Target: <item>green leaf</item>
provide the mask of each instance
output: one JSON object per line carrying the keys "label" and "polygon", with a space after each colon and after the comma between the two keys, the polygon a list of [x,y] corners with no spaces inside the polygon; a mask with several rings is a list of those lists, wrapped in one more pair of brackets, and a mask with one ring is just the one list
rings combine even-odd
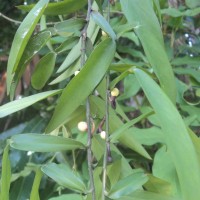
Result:
{"label": "green leaf", "polygon": [[[170,100],[156,83],[144,72],[138,69],[135,72],[137,78],[147,97],[149,101],[159,118],[161,127],[165,135],[166,144],[170,152],[171,157],[177,171],[178,176],[181,187],[182,194],[184,199],[190,199],[197,200],[200,195],[200,190],[197,188],[200,184],[200,168],[198,159],[195,150],[195,148],[188,133],[184,123],[182,119],[177,110]],[[192,171],[187,170],[192,167]],[[190,186],[193,184],[192,189]]]}
{"label": "green leaf", "polygon": [[10,144],[13,148],[26,151],[45,152],[54,152],[61,151],[74,150],[80,148],[82,149],[85,148],[84,144],[75,140],[69,138],[65,138],[58,136],[47,135],[35,134],[20,134],[12,137],[11,136]]}
{"label": "green leaf", "polygon": [[45,45],[50,38],[51,36],[51,32],[49,31],[45,31],[39,33],[30,39],[25,49],[21,59],[19,63],[19,66],[15,72],[10,76],[9,76],[12,81],[10,88],[10,93],[11,99],[13,99],[15,92],[15,90],[25,70],[27,65],[33,57],[33,56],[37,54],[41,48]]}
{"label": "green leaf", "polygon": [[36,171],[35,178],[33,183],[31,192],[30,196],[30,200],[40,200],[39,193],[39,188],[40,184],[43,174],[40,168],[39,167]]}
{"label": "green leaf", "polygon": [[129,195],[130,194],[136,190],[141,188],[143,184],[147,182],[148,178],[147,175],[144,174],[144,172],[138,171],[135,172],[127,177],[124,178],[117,182],[111,189],[108,194],[108,197],[112,199],[118,199],[123,196]]}
{"label": "green leaf", "polygon": [[198,6],[200,6],[200,1],[198,0],[187,0],[185,1],[187,6],[190,8],[194,8]]}
{"label": "green leaf", "polygon": [[161,29],[157,18],[154,12],[152,5],[152,1],[146,0],[121,0],[122,11],[123,11],[129,23],[133,23],[134,21],[138,23],[138,27],[134,29],[140,40],[144,49],[145,53],[159,80],[162,88],[175,104],[176,98],[176,89],[175,80],[172,69],[165,51],[163,38]]}
{"label": "green leaf", "polygon": [[74,19],[73,18],[60,22],[56,23],[54,27],[55,27],[56,33],[58,33],[60,35],[64,37],[74,35],[74,34],[78,36],[80,35],[80,31],[83,27],[85,23],[85,20],[83,19],[74,18]]}
{"label": "green leaf", "polygon": [[163,194],[171,196],[173,195],[172,188],[171,184],[168,182],[154,176],[150,174],[148,176],[149,180],[148,181],[144,186],[147,191],[151,192],[160,193],[158,194]]}
{"label": "green leaf", "polygon": [[[125,130],[119,139],[119,142],[124,145],[133,150],[137,152],[141,155],[149,159],[151,159],[151,158],[142,145],[133,137],[130,138],[129,131],[131,135],[133,130]],[[92,96],[90,97],[91,105],[91,109],[94,113],[98,113],[98,116],[102,116],[102,119],[105,114],[105,101],[98,97]],[[123,126],[123,122],[121,120],[116,114],[114,110],[110,108],[109,113],[110,113],[109,118],[109,123],[110,131],[111,133]]]}
{"label": "green leaf", "polygon": [[115,33],[110,25],[106,20],[100,13],[96,11],[92,11],[91,14],[91,16],[95,23],[104,31],[114,40],[116,40],[117,37]]}
{"label": "green leaf", "polygon": [[[81,46],[81,38],[78,43],[71,50],[66,58],[59,68],[57,72],[58,73],[59,73],[66,69],[78,59],[81,55],[81,50],[80,52]],[[91,40],[93,44],[96,39],[99,29],[99,28],[95,26],[97,25],[91,20],[90,19],[87,31],[87,35]],[[97,5],[95,4],[93,4],[93,9],[97,9]]]}
{"label": "green leaf", "polygon": [[78,42],[79,41],[77,37],[69,37],[68,39],[63,42],[60,46],[55,49],[56,54],[57,53],[61,53],[68,50],[72,49]]}
{"label": "green leaf", "polygon": [[132,120],[128,122],[122,126],[118,129],[114,131],[110,137],[112,143],[113,142],[117,140],[119,139],[117,138],[120,138],[125,131],[133,125],[137,123],[143,119],[147,117],[152,114],[153,114],[153,111],[149,111]]}
{"label": "green leaf", "polygon": [[50,91],[44,92],[29,96],[30,97],[25,97],[21,99],[10,102],[2,106],[0,106],[0,118],[4,117],[8,115],[23,109],[31,105],[48,97],[51,96],[55,95],[61,92],[61,90],[54,90]]}
{"label": "green leaf", "polygon": [[137,190],[137,191],[133,193],[129,196],[120,198],[120,200],[181,200],[183,199],[175,197],[171,197],[164,195],[155,193],[141,190]]}
{"label": "green leaf", "polygon": [[145,128],[141,129],[137,128],[132,128],[132,132],[130,132],[129,137],[133,137],[132,136],[140,143],[144,145],[153,145],[157,143],[162,143],[164,144],[165,142],[164,135],[161,129],[158,128],[154,126],[153,127],[144,129]]}
{"label": "green leaf", "polygon": [[176,196],[181,196],[180,186],[179,182],[178,177],[175,166],[171,158],[170,154],[171,154],[169,150],[168,150],[166,146],[162,146],[156,153],[154,159],[153,168],[152,166],[153,175],[156,177],[166,181],[167,182],[171,184],[172,188],[172,193]]}
{"label": "green leaf", "polygon": [[42,89],[43,88],[53,72],[55,64],[56,58],[56,53],[52,52],[50,52],[42,58],[41,58],[36,67],[32,75],[31,79],[31,83],[34,88],[38,90]]}
{"label": "green leaf", "polygon": [[200,62],[200,57],[192,57],[186,56],[184,57],[180,57],[174,58],[171,62],[172,65],[178,66],[183,65],[187,65],[191,66],[198,67]]}
{"label": "green leaf", "polygon": [[74,75],[75,71],[79,70],[80,68],[80,59],[78,59],[72,66],[67,69],[56,78],[48,84],[51,85],[56,84],[58,83],[65,80],[71,76]]}
{"label": "green leaf", "polygon": [[11,178],[11,169],[9,157],[9,145],[7,145],[4,150],[2,161],[2,169],[1,176],[1,180],[0,184],[1,183],[0,187],[1,185],[1,190],[0,199],[3,200],[9,200],[10,198],[9,199],[9,194]]}
{"label": "green leaf", "polygon": [[57,165],[59,164],[51,163],[42,167],[42,171],[48,176],[52,178],[54,180],[59,184],[71,190],[77,191],[82,193],[86,193],[86,187],[84,183],[80,177],[74,173],[71,169],[67,167],[63,164]]}
{"label": "green leaf", "polygon": [[63,92],[56,107],[55,111],[51,120],[47,127],[46,131],[50,132],[52,131],[61,125],[64,124],[67,117],[73,113],[76,109],[87,97],[95,88],[102,79],[106,72],[114,56],[116,47],[115,42],[110,39],[106,39],[97,46],[91,55],[88,59],[85,65],[78,75],[74,77],[63,91]]}
{"label": "green leaf", "polygon": [[20,25],[15,35],[12,45],[8,61],[7,74],[7,93],[9,93],[12,80],[12,76],[13,72],[15,72],[19,64],[21,58],[23,54],[25,48],[36,26],[46,7],[49,1],[50,0],[40,0],[35,6],[29,13]]}
{"label": "green leaf", "polygon": [[78,43],[73,47],[69,53],[66,58],[61,65],[57,71],[57,73],[59,73],[63,71],[69,67],[70,67],[70,65],[76,61],[80,56],[81,42],[81,38]]}
{"label": "green leaf", "polygon": [[179,9],[173,8],[162,9],[161,12],[163,14],[164,14],[174,17],[190,16],[195,16],[199,14],[200,12],[200,7],[196,7],[198,8],[190,9],[189,9],[185,11],[180,11]]}
{"label": "green leaf", "polygon": [[67,195],[62,195],[58,197],[54,197],[49,199],[50,200],[83,200],[82,196],[77,194],[65,194]]}
{"label": "green leaf", "polygon": [[[76,4],[73,0],[64,0],[62,1],[49,3],[46,9],[45,10],[44,14],[47,15],[63,15],[73,13],[79,10],[85,6],[87,2],[87,0],[76,0]],[[30,5],[24,5],[18,6],[18,8],[25,11],[29,11],[33,8],[34,4]]]}

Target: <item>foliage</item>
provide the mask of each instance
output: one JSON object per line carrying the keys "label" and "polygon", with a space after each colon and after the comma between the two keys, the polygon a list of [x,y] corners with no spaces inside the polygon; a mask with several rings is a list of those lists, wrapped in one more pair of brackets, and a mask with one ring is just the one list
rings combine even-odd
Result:
{"label": "foliage", "polygon": [[[3,103],[0,107],[1,129],[0,139],[2,159],[1,166],[0,200],[14,200],[27,199],[34,200],[91,199],[150,200],[198,200],[200,195],[200,142],[199,138],[200,118],[199,100],[200,96],[200,73],[199,68],[200,54],[199,47],[200,5],[198,0],[188,0],[184,1],[172,0],[117,0],[73,1],[69,0],[57,1],[42,0],[38,1],[28,1],[29,5],[18,6],[21,13],[28,12],[17,29],[10,48],[6,75],[7,91],[11,102],[4,96]],[[9,46],[7,42],[3,47],[5,53]],[[6,19],[13,21],[10,17]]]}

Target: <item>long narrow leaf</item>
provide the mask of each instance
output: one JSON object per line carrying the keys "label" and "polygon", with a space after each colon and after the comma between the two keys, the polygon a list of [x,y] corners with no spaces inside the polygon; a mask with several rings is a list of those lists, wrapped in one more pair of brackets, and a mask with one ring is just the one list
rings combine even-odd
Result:
{"label": "long narrow leaf", "polygon": [[47,133],[52,131],[64,123],[65,123],[67,117],[71,115],[76,109],[87,97],[95,88],[101,80],[105,74],[114,56],[115,52],[116,46],[114,41],[110,39],[106,39],[97,46],[91,55],[88,59],[85,65],[78,75],[74,77],[64,90],[59,100],[52,118],[46,129]]}
{"label": "long narrow leaf", "polygon": [[158,78],[163,89],[173,102],[175,103],[176,99],[176,88],[175,81],[171,65],[170,64],[167,55],[165,51],[163,38],[161,29],[157,18],[152,5],[152,1],[148,0],[121,0],[122,9],[129,23],[138,22],[138,27],[134,29],[138,36],[141,42],[144,49],[146,55]]}
{"label": "long narrow leaf", "polygon": [[35,177],[32,188],[30,198],[30,200],[40,200],[39,193],[39,188],[40,184],[43,174],[40,168],[38,168],[36,172]]}
{"label": "long narrow leaf", "polygon": [[46,135],[36,134],[20,134],[12,137],[10,141],[10,144],[13,148],[26,151],[45,152],[51,152],[62,151],[79,149],[83,149],[85,148],[84,144],[80,142],[69,138],[65,138],[57,136]]}
{"label": "long narrow leaf", "polygon": [[71,190],[74,190],[79,192],[86,193],[86,187],[84,183],[81,178],[74,173],[71,169],[66,167],[66,166],[62,164],[58,165],[54,163],[50,163],[42,167],[42,170],[45,174],[53,179],[59,184]]}
{"label": "long narrow leaf", "polygon": [[2,166],[1,183],[1,194],[0,199],[3,200],[9,200],[10,180],[11,182],[11,170],[9,156],[9,145],[7,145],[4,150],[2,161]]}
{"label": "long narrow leaf", "polygon": [[25,97],[21,99],[10,102],[2,106],[0,106],[0,118],[2,118],[8,115],[23,109],[31,105],[48,97],[51,96],[55,95],[61,92],[61,90],[54,90],[50,91],[44,92],[29,96],[30,97]]}
{"label": "long narrow leaf", "polygon": [[47,5],[49,1],[50,0],[40,0],[35,6],[29,13],[23,21],[19,27],[15,35],[12,45],[8,61],[7,76],[7,93],[9,93],[12,80],[12,74],[17,68],[20,60],[23,54],[23,52],[35,28]]}
{"label": "long narrow leaf", "polygon": [[[160,121],[161,127],[166,136],[165,137],[166,143],[173,161],[176,168],[184,200],[192,199],[193,200],[198,200],[200,195],[199,184],[200,186],[200,168],[199,161],[196,154],[195,148],[188,133],[184,123],[182,119],[177,110],[170,100],[157,84],[144,72],[138,69],[135,72],[135,74],[137,79],[144,91],[155,112],[158,116]],[[190,186],[193,185],[193,187]]]}

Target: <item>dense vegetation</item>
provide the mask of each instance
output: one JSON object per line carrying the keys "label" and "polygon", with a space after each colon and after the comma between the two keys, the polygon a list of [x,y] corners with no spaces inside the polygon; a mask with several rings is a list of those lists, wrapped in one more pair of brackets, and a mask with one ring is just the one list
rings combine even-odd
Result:
{"label": "dense vegetation", "polygon": [[36,1],[6,1],[0,4],[1,15],[0,22],[4,28],[0,34],[1,45],[0,60],[1,64],[0,101],[0,139],[1,167],[0,200],[47,200],[115,199],[126,200],[199,200],[200,194],[200,142],[199,138],[200,130],[200,47],[200,0],[87,0],[73,0],[54,1],[44,0]]}

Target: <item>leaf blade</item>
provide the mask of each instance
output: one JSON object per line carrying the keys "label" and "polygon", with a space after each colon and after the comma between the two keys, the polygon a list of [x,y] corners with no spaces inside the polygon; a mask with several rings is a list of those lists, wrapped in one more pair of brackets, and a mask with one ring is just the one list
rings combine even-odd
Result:
{"label": "leaf blade", "polygon": [[[161,126],[166,136],[165,139],[167,146],[171,152],[171,156],[177,171],[184,199],[191,199],[198,200],[197,196],[200,196],[200,191],[197,189],[200,184],[200,171],[199,162],[195,150],[194,146],[188,133],[184,123],[181,117],[175,107],[169,99],[163,92],[159,87],[146,73],[141,70],[135,70],[136,77],[138,81],[143,89],[149,101],[154,109],[160,120]],[[192,164],[193,168],[192,172],[187,171]],[[196,185],[191,189],[190,184],[194,183],[195,181]],[[183,148],[185,150],[183,153]],[[157,98],[154,96],[157,95]],[[187,157],[187,160],[184,158]]]}
{"label": "leaf blade", "polygon": [[82,103],[93,90],[101,80],[105,74],[114,56],[116,47],[115,42],[110,39],[106,39],[98,45],[91,55],[88,59],[85,65],[78,75],[74,77],[64,90],[59,100],[59,102],[56,108],[52,118],[46,129],[47,133],[52,131],[64,123],[66,118]]}
{"label": "leaf blade", "polygon": [[25,97],[21,99],[10,102],[2,106],[0,106],[0,118],[2,118],[8,115],[18,111],[27,107],[33,104],[50,96],[56,95],[57,94],[61,92],[61,90],[54,90],[50,91],[39,93],[35,95],[32,95],[28,97]]}
{"label": "leaf blade", "polygon": [[138,23],[138,26],[135,31],[139,38],[141,42],[148,60],[153,68],[158,78],[163,89],[170,98],[175,104],[176,100],[176,87],[174,75],[166,53],[164,47],[164,42],[160,26],[157,18],[155,14],[152,6],[152,2],[148,0],[121,0],[122,9],[128,21],[131,23],[134,21]]}
{"label": "leaf blade", "polygon": [[80,142],[69,138],[65,138],[58,136],[47,135],[35,134],[18,134],[20,135],[15,135],[11,138],[10,143],[11,147],[15,148],[16,149],[27,151],[44,152],[54,152],[61,151],[74,150],[78,148],[84,149],[85,148],[84,144]]}
{"label": "leaf blade", "polygon": [[8,61],[7,74],[7,93],[9,93],[12,80],[12,76],[13,72],[15,72],[18,66],[20,60],[22,56],[24,50],[27,44],[29,39],[35,28],[47,5],[49,1],[50,0],[41,0],[43,1],[39,1],[26,17],[21,24],[18,29],[15,35],[12,45]]}

